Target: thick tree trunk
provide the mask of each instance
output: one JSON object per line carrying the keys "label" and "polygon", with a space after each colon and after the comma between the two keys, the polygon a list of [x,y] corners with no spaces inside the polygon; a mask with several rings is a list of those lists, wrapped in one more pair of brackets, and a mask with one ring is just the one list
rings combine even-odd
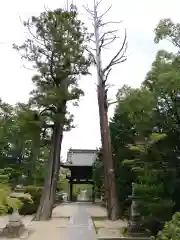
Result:
{"label": "thick tree trunk", "polygon": [[108,189],[110,189],[109,194],[109,201],[108,218],[112,220],[113,221],[117,220],[119,217],[119,205],[117,197],[116,182],[114,170],[114,166],[113,162],[112,155],[111,141],[109,128],[108,121],[107,111],[105,111],[104,114],[104,142],[104,152],[106,160],[107,166],[107,173]]}
{"label": "thick tree trunk", "polygon": [[39,207],[38,208],[35,218],[35,220],[39,221],[42,220],[47,220],[51,218],[53,207],[55,201],[55,197],[58,179],[59,178],[60,162],[60,156],[61,146],[63,135],[63,131],[61,126],[60,125],[54,127],[52,138],[52,143],[51,148],[50,155],[47,168],[48,168],[47,172],[47,176],[45,179],[44,187]]}
{"label": "thick tree trunk", "polygon": [[97,91],[98,95],[98,100],[99,110],[100,126],[101,141],[102,145],[102,150],[103,162],[104,178],[104,182],[105,196],[104,196],[106,200],[107,212],[109,212],[110,206],[109,208],[110,202],[109,190],[110,191],[108,188],[107,173],[107,165],[105,161],[105,157],[104,144],[104,130],[103,132],[104,126],[103,128],[104,124],[104,121],[102,115],[103,117],[103,110],[101,106],[102,99],[102,95],[100,90],[101,90],[99,86],[98,87]]}
{"label": "thick tree trunk", "polygon": [[101,132],[102,148],[103,152],[104,170],[104,175],[105,187],[107,203],[108,218],[114,221],[118,219],[119,217],[119,207],[118,203],[116,187],[114,169],[112,155],[111,143],[109,127],[108,123],[108,119],[105,93],[105,89],[103,85],[103,84],[99,86],[98,87],[98,101],[99,105],[100,125]]}

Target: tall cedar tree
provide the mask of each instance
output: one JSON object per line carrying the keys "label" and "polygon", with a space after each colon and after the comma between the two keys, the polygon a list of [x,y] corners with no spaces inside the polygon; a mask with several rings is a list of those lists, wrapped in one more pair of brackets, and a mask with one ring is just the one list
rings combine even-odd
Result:
{"label": "tall cedar tree", "polygon": [[86,58],[85,51],[86,47],[84,43],[88,39],[87,30],[82,22],[77,19],[77,12],[75,8],[70,11],[59,9],[52,11],[45,11],[37,17],[31,17],[29,21],[24,22],[24,26],[28,29],[29,36],[22,46],[14,45],[14,48],[20,52],[22,57],[23,58],[33,63],[34,68],[38,73],[34,76],[32,80],[35,85],[35,90],[31,92],[31,104],[38,108],[41,116],[45,116],[46,122],[45,126],[52,134],[50,145],[50,152],[47,170],[47,175],[45,179],[43,192],[38,210],[36,214],[36,220],[46,220],[51,217],[55,196],[60,167],[60,156],[62,139],[64,130],[70,129],[72,121],[72,116],[67,111],[67,102],[72,101],[75,105],[83,92],[79,87],[78,82],[79,76],[88,74],[88,68],[90,65],[90,60],[88,56]]}

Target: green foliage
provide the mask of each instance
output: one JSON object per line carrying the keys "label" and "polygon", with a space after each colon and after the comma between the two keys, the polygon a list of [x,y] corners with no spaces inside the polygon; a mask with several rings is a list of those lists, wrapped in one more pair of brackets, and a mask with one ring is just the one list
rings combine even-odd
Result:
{"label": "green foliage", "polygon": [[30,194],[32,199],[32,202],[29,202],[28,199],[24,199],[23,201],[23,205],[22,206],[19,210],[19,213],[23,215],[30,215],[36,213],[38,207],[40,202],[40,200],[42,193],[42,189],[43,189],[42,187],[32,186],[26,186],[24,189],[24,193],[26,194]]}
{"label": "green foliage", "polygon": [[139,89],[133,89],[127,86],[123,86],[119,91],[117,95],[118,103],[116,107],[114,116],[111,120],[110,125],[113,154],[117,185],[122,212],[126,211],[129,206],[130,202],[127,197],[131,194],[131,183],[137,179],[136,175],[129,164],[124,164],[126,159],[133,162],[137,153],[142,146],[140,144],[135,146],[135,143],[139,142],[148,135],[152,131],[153,121],[153,117],[152,110],[155,105],[155,100],[152,93],[150,91],[143,88]]}
{"label": "green foliage", "polygon": [[[49,158],[47,170],[44,185],[44,191],[43,196],[49,195],[53,198],[48,200],[48,197],[44,197],[44,201],[41,201],[42,205],[47,200],[49,206],[48,208],[43,206],[39,209],[44,209],[42,214],[46,214],[46,218],[51,215],[51,211],[53,206],[53,202],[55,198],[55,190],[57,184],[60,165],[60,155],[63,132],[69,130],[73,127],[72,123],[73,119],[73,115],[68,112],[67,105],[69,103],[77,105],[80,97],[83,95],[83,91],[79,87],[78,81],[80,76],[89,74],[88,69],[91,63],[90,58],[86,52],[86,45],[85,41],[88,40],[87,30],[82,22],[78,18],[78,14],[76,10],[69,11],[61,9],[57,9],[53,11],[48,10],[43,12],[38,16],[33,16],[28,21],[24,22],[24,26],[30,34],[22,45],[18,46],[14,44],[14,48],[21,54],[22,58],[32,63],[37,73],[32,79],[35,87],[31,94],[29,102],[32,107],[37,110],[38,114],[37,114],[43,135],[48,136]],[[34,149],[40,144],[35,143]],[[54,194],[50,194],[52,191]],[[50,180],[51,184],[48,183]]]}
{"label": "green foliage", "polygon": [[0,106],[1,117],[0,118],[0,160],[0,168],[5,170],[5,174],[9,175],[9,183],[14,189],[17,184],[27,183],[42,182],[44,175],[44,167],[47,156],[44,156],[43,151],[44,153],[47,147],[44,143],[44,138],[40,138],[40,129],[39,122],[35,121],[36,111],[32,109],[29,105],[23,104],[18,104],[14,107],[6,104],[1,101]]}
{"label": "green foliage", "polygon": [[[76,10],[69,11],[61,9],[57,9],[53,11],[48,10],[43,12],[38,16],[32,16],[29,20],[24,22],[24,26],[29,33],[27,38],[23,44],[18,46],[19,45],[14,44],[14,48],[19,52],[22,58],[33,64],[33,67],[37,73],[32,79],[35,87],[30,96],[29,105],[37,111],[36,116],[37,123],[37,128],[40,127],[39,135],[35,137],[32,156],[33,160],[32,162],[33,172],[36,170],[35,163],[42,152],[40,148],[42,145],[41,138],[43,138],[43,146],[48,146],[48,156],[49,160],[45,177],[44,190],[43,196],[51,195],[52,199],[45,198],[49,204],[49,209],[46,204],[46,208],[42,206],[43,212],[51,211],[52,209],[55,190],[57,183],[60,166],[60,155],[63,132],[69,130],[73,127],[72,123],[73,119],[73,115],[68,112],[67,108],[67,104],[70,103],[74,105],[78,104],[79,98],[83,95],[83,91],[79,87],[78,81],[80,76],[89,74],[88,69],[91,63],[90,58],[86,52],[86,40],[88,40],[87,30],[82,22],[78,18],[78,14]],[[51,185],[45,183],[51,181]],[[45,200],[40,202],[44,204]],[[52,214],[49,212],[47,216]],[[52,191],[54,194],[50,194]]]}
{"label": "green foliage", "polygon": [[[11,206],[10,198],[9,200],[10,196],[10,189],[6,184],[2,183],[0,183],[0,214],[2,214],[7,213],[10,206],[9,207],[9,202]],[[17,208],[19,203],[18,201],[18,205],[16,199],[14,203],[13,201],[13,205],[15,202],[15,206],[17,203]]]}
{"label": "green foliage", "polygon": [[[158,158],[154,164],[148,157],[150,156],[155,158],[156,156],[154,153],[155,145],[166,137],[166,134],[154,133],[150,135],[150,137],[145,139],[142,143],[135,146],[136,153],[136,157],[131,161],[126,160],[125,163],[130,165],[132,169],[136,174],[138,178],[138,182],[134,184],[133,189],[134,194],[139,198],[138,202],[139,210],[141,214],[144,218],[144,223],[153,233],[157,233],[154,229],[154,222],[161,222],[170,218],[172,213],[172,209],[174,205],[174,203],[167,194],[164,187],[163,183],[160,183],[159,179],[163,179],[163,174],[161,167],[161,163],[157,165]],[[129,148],[134,151],[133,147]],[[163,210],[166,209],[166,211]]]}
{"label": "green foliage", "polygon": [[[32,80],[36,87],[36,89],[32,91],[30,102],[41,110],[43,119],[45,122],[46,127],[51,128],[53,123],[60,122],[69,129],[69,123],[71,126],[72,119],[72,115],[68,114],[66,107],[66,102],[73,101],[76,105],[78,99],[84,93],[79,89],[77,80],[79,76],[88,74],[88,68],[90,64],[89,58],[85,56],[85,47],[84,43],[88,36],[87,35],[86,29],[81,21],[77,19],[77,12],[73,11],[69,12],[61,9],[55,9],[57,10],[44,12],[37,17],[33,17],[28,21],[23,23],[30,33],[34,32],[25,42],[24,44],[20,46],[14,45],[14,48],[19,51],[23,58],[35,64],[34,68],[38,70],[38,74],[34,76]],[[64,115],[66,115],[66,119],[64,119]]]}
{"label": "green foliage", "polygon": [[[148,74],[145,80],[144,85],[152,91],[155,95],[157,99],[158,106],[155,112],[156,117],[157,127],[156,128],[167,133],[167,137],[165,141],[159,145],[162,153],[161,155],[164,159],[163,164],[165,178],[164,179],[164,184],[167,190],[170,194],[174,202],[175,202],[174,211],[179,211],[180,207],[179,202],[179,196],[175,193],[179,192],[179,184],[180,180],[178,167],[180,162],[179,155],[180,150],[179,147],[179,143],[180,133],[179,135],[180,119],[180,98],[179,94],[180,88],[180,75],[179,66],[180,60],[179,55],[179,51],[176,53],[170,53],[164,50],[158,52],[155,60],[152,65],[152,68]],[[155,30],[157,41],[166,40],[171,41],[173,45],[179,49],[180,35],[180,27],[179,23],[175,23],[170,19],[164,19],[160,21]]]}
{"label": "green foliage", "polygon": [[32,203],[31,195],[30,194],[26,194],[22,193],[21,194],[17,193],[11,191],[11,189],[8,185],[8,182],[9,176],[4,174],[4,170],[1,170],[0,173],[0,214],[4,214],[8,212],[11,209],[21,209],[19,208],[23,205],[23,201],[25,200],[30,203]]}
{"label": "green foliage", "polygon": [[[88,37],[87,30],[79,19],[76,11],[68,12],[60,9],[53,11],[46,11],[24,23],[25,28],[29,31],[28,39],[20,46],[14,45],[15,49],[20,53],[22,57],[32,63],[37,73],[32,80],[35,86],[28,104],[19,104],[12,106],[0,101],[0,169],[4,169],[0,176],[0,213],[6,213],[10,207],[15,208],[21,206],[17,196],[13,200],[10,187],[20,183],[27,184],[42,185],[45,175],[51,168],[46,164],[49,156],[52,168],[58,172],[58,165],[53,165],[54,161],[51,156],[59,155],[62,131],[71,129],[73,117],[67,110],[67,103],[72,102],[75,106],[83,93],[78,84],[79,75],[87,75],[91,63],[89,56],[85,54],[86,44]],[[113,157],[119,201],[123,212],[129,207],[128,196],[132,193],[131,184],[135,182],[133,189],[135,195],[140,197],[138,205],[147,227],[153,231],[153,226],[170,219],[173,212],[180,211],[180,176],[179,171],[180,157],[180,94],[180,57],[179,53],[180,41],[180,23],[175,24],[171,19],[162,19],[155,29],[155,43],[167,38],[178,50],[176,54],[162,50],[158,51],[152,66],[140,88],[132,88],[125,85],[117,93],[117,104],[114,115],[110,122]],[[30,204],[28,195],[21,200],[25,204],[20,208],[21,213],[31,214],[35,212],[40,201],[42,187],[29,186],[24,190],[32,196],[33,204]],[[158,234],[157,239],[178,239],[179,213],[173,215],[173,220],[166,224],[164,230]],[[101,159],[101,150],[94,165],[93,178],[96,183],[96,190],[103,189],[103,167]],[[65,172],[61,172],[58,188],[67,192],[68,188]],[[78,190],[79,186],[73,190],[75,195]],[[59,154],[50,154],[54,152]]]}
{"label": "green foliage", "polygon": [[165,225],[163,229],[163,230],[158,233],[156,238],[154,239],[159,240],[179,240],[180,238],[180,213],[178,212],[174,214],[171,221],[165,223]]}
{"label": "green foliage", "polygon": [[175,46],[179,48],[180,46],[180,24],[178,23],[175,24],[170,18],[165,18],[167,19],[161,19],[159,23],[155,29],[155,42],[158,43],[159,43],[160,40],[166,39],[171,41]]}
{"label": "green foliage", "polygon": [[[139,144],[133,145],[127,145],[127,146],[130,150],[134,152],[135,157],[134,159],[126,160],[123,161],[122,164],[126,164],[130,165],[133,171],[137,172],[137,174],[141,179],[142,182],[142,175],[146,174],[145,179],[147,178],[147,174],[149,174],[150,178],[157,179],[157,173],[158,173],[155,168],[154,170],[156,171],[150,172],[148,171],[148,167],[150,167],[153,165],[147,160],[146,162],[146,158],[149,153],[149,149],[150,150],[152,155],[153,153],[153,145],[157,143],[166,137],[166,134],[160,133],[152,133],[150,136],[145,138],[144,141],[137,143]],[[152,176],[153,174],[154,176],[154,177]]]}
{"label": "green foliage", "polygon": [[146,223],[154,233],[158,228],[154,231],[153,223],[158,226],[158,222],[164,221],[169,219],[173,211],[179,209],[179,196],[175,193],[179,187],[179,175],[177,167],[179,163],[179,135],[178,131],[179,121],[179,91],[178,64],[176,55],[166,53],[165,51],[160,51],[152,65],[152,69],[148,74],[141,88],[135,89],[125,86],[117,94],[118,103],[116,107],[114,116],[111,120],[110,124],[111,136],[116,177],[117,187],[119,194],[119,199],[122,207],[126,204],[128,195],[131,195],[131,183],[136,181],[135,188],[136,194],[141,197],[140,206],[140,210]]}
{"label": "green foliage", "polygon": [[58,185],[58,189],[59,191],[63,191],[67,193],[69,193],[69,186],[68,179],[66,179],[67,174],[68,176],[69,171],[70,170],[66,169],[61,168],[60,171],[60,173]]}
{"label": "green foliage", "polygon": [[[119,180],[118,190],[121,186],[120,198],[123,203],[131,193],[131,181],[137,182],[135,186],[135,193],[142,198],[139,203],[141,212],[146,223],[150,224],[151,221],[162,221],[167,219],[171,216],[173,204],[172,187],[170,192],[170,186],[173,182],[172,178],[174,175],[172,168],[167,167],[173,164],[164,152],[172,151],[172,145],[166,146],[170,138],[171,130],[167,131],[167,120],[170,115],[165,115],[165,111],[167,111],[167,106],[164,101],[161,100],[163,96],[162,92],[164,90],[162,83],[157,84],[157,80],[154,79],[153,85],[146,81],[141,89],[135,89],[125,88],[119,91],[123,97],[119,97],[119,102],[116,108],[115,114],[110,126],[112,135],[112,143],[114,151],[115,168],[117,177]],[[126,172],[121,170],[125,167],[132,170]],[[152,91],[152,87],[158,86],[156,91]],[[122,189],[126,189],[129,188],[127,193]],[[167,206],[165,212],[164,210],[165,206]],[[159,184],[161,180],[163,184]],[[169,177],[170,182],[167,182]],[[166,120],[166,126],[164,123]]]}
{"label": "green foliage", "polygon": [[166,39],[172,42],[173,46],[178,47],[177,53],[173,53],[162,50],[158,51],[152,66],[140,88],[136,89],[126,86],[124,86],[118,91],[117,96],[118,103],[115,110],[114,116],[111,120],[110,125],[113,154],[116,177],[120,203],[124,205],[129,194],[131,194],[131,183],[135,181],[134,190],[135,194],[140,197],[139,204],[140,210],[146,223],[154,234],[158,229],[164,220],[169,220],[173,212],[180,210],[180,198],[178,193],[180,190],[180,180],[179,169],[180,159],[179,155],[180,151],[179,143],[180,135],[179,131],[180,127],[180,72],[179,68],[180,64],[179,50],[180,44],[180,24],[173,23],[172,19],[162,19],[159,23],[155,30],[155,43]]}
{"label": "green foliage", "polygon": [[142,134],[146,136],[149,133],[151,133],[152,126],[153,122],[152,109],[155,105],[156,104],[154,96],[149,90],[144,88],[138,89],[133,89],[126,87],[128,86],[123,86],[119,91],[123,97],[119,97],[119,93],[117,94],[118,98],[119,101],[115,111],[115,115],[121,114],[121,116],[128,117],[127,121],[134,127],[137,133],[138,134]]}
{"label": "green foliage", "polygon": [[151,178],[146,178],[146,182],[142,183],[136,183],[134,186],[134,192],[135,196],[139,197],[138,203],[139,209],[140,212],[143,217],[143,221],[145,226],[150,230],[151,230],[152,234],[156,234],[157,229],[159,228],[156,228],[156,224],[163,222],[165,220],[170,219],[170,218],[172,214],[172,210],[174,203],[171,199],[167,198],[164,188],[163,184],[161,184],[157,181],[153,182]]}

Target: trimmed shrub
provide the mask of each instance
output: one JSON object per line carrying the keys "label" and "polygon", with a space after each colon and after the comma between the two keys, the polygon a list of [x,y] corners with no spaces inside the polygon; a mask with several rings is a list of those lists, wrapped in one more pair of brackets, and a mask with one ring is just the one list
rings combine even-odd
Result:
{"label": "trimmed shrub", "polygon": [[28,194],[12,192],[12,191],[9,185],[8,186],[9,181],[9,177],[7,174],[3,174],[5,173],[4,169],[0,169],[0,215],[6,214],[7,213],[11,213],[13,210],[18,209],[22,206],[24,200],[25,200],[29,203],[32,203],[32,200],[30,195]]}
{"label": "trimmed shrub", "polygon": [[36,213],[37,209],[39,205],[43,187],[31,186],[25,186],[24,189],[24,193],[29,193],[31,196],[33,203],[31,203],[25,199],[23,200],[23,204],[21,208],[19,209],[19,213],[22,215],[30,215]]}

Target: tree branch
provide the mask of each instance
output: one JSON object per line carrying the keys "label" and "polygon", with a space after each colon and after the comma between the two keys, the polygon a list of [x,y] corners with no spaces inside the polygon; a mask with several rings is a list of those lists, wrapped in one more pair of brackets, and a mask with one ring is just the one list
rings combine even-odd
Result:
{"label": "tree branch", "polygon": [[41,40],[36,37],[32,32],[30,27],[29,18],[27,22],[25,22],[21,19],[20,15],[19,18],[22,24],[27,27],[28,31],[32,37],[36,42],[44,47],[46,46],[41,42]]}
{"label": "tree branch", "polygon": [[100,5],[103,0],[96,1],[94,0],[94,5],[96,9],[97,9],[99,5]]}
{"label": "tree branch", "polygon": [[99,41],[100,43],[102,40],[106,40],[105,36],[107,35],[116,33],[118,30],[117,29],[115,30],[108,31],[104,33],[103,34],[100,38]]}
{"label": "tree branch", "polygon": [[123,22],[121,21],[107,21],[109,22],[101,23],[100,23],[99,27],[102,27],[106,25],[113,24],[118,24]]}
{"label": "tree branch", "polygon": [[[115,65],[123,62],[127,60],[126,59],[125,53],[127,49],[127,39],[126,28],[125,31],[125,35],[120,49],[119,50],[111,60],[107,66],[99,72],[99,76],[101,76],[102,83],[105,84],[112,69],[111,67]],[[99,29],[109,24],[117,23],[121,23],[123,21],[114,21],[102,22],[102,18],[106,15],[111,8],[112,6],[109,7],[104,13],[99,16],[98,15],[97,9],[99,5],[103,0],[98,1],[94,0],[94,8],[95,9],[91,10],[89,8],[84,6],[85,10],[90,14],[94,21],[94,28],[99,28]],[[102,34],[98,39],[99,47],[98,52],[99,50],[99,54],[101,54],[102,49],[114,42],[117,38],[121,38],[117,36],[116,35],[116,34],[118,30],[116,29],[114,30],[110,30],[103,33]],[[90,47],[87,50],[92,57],[93,61],[96,65],[96,60],[95,56],[91,50],[98,50]],[[96,40],[95,42],[91,37],[90,41],[91,41],[96,44]]]}
{"label": "tree branch", "polygon": [[58,111],[54,108],[56,107],[47,107],[49,108],[45,108],[38,113],[41,115],[45,112],[47,111],[51,111],[55,113]]}
{"label": "tree branch", "polygon": [[117,99],[116,101],[108,102],[108,107],[113,104],[118,103]]}
{"label": "tree branch", "polygon": [[32,71],[35,71],[35,69],[26,67],[24,64],[22,65],[24,69]]}
{"label": "tree branch", "polygon": [[126,57],[124,55],[127,49],[127,39],[126,28],[125,30],[125,36],[121,47],[114,57],[113,57],[108,65],[103,69],[103,73],[107,72],[112,66],[120,63],[125,61],[126,59]]}
{"label": "tree branch", "polygon": [[83,5],[83,7],[90,15],[90,17],[91,15],[93,19],[95,15],[94,10],[90,10],[88,6]]}
{"label": "tree branch", "polygon": [[95,57],[90,50],[86,47],[86,50],[92,58],[94,64],[96,65],[96,61]]}
{"label": "tree branch", "polygon": [[54,124],[44,124],[43,127],[45,130],[49,128],[53,128],[54,126]]}
{"label": "tree branch", "polygon": [[104,48],[114,42],[118,37],[114,36],[115,37],[105,39],[105,41],[109,41],[106,43],[102,44],[101,48]]}
{"label": "tree branch", "polygon": [[104,86],[109,89],[110,88],[116,86],[113,84],[109,84],[109,83]]}
{"label": "tree branch", "polygon": [[107,73],[106,73],[103,81],[104,85],[107,81],[109,75],[112,69],[113,68],[109,68],[107,71]]}
{"label": "tree branch", "polygon": [[96,18],[98,18],[98,22],[101,23],[102,18],[109,12],[112,7],[112,5],[110,5],[110,7],[101,15]]}

